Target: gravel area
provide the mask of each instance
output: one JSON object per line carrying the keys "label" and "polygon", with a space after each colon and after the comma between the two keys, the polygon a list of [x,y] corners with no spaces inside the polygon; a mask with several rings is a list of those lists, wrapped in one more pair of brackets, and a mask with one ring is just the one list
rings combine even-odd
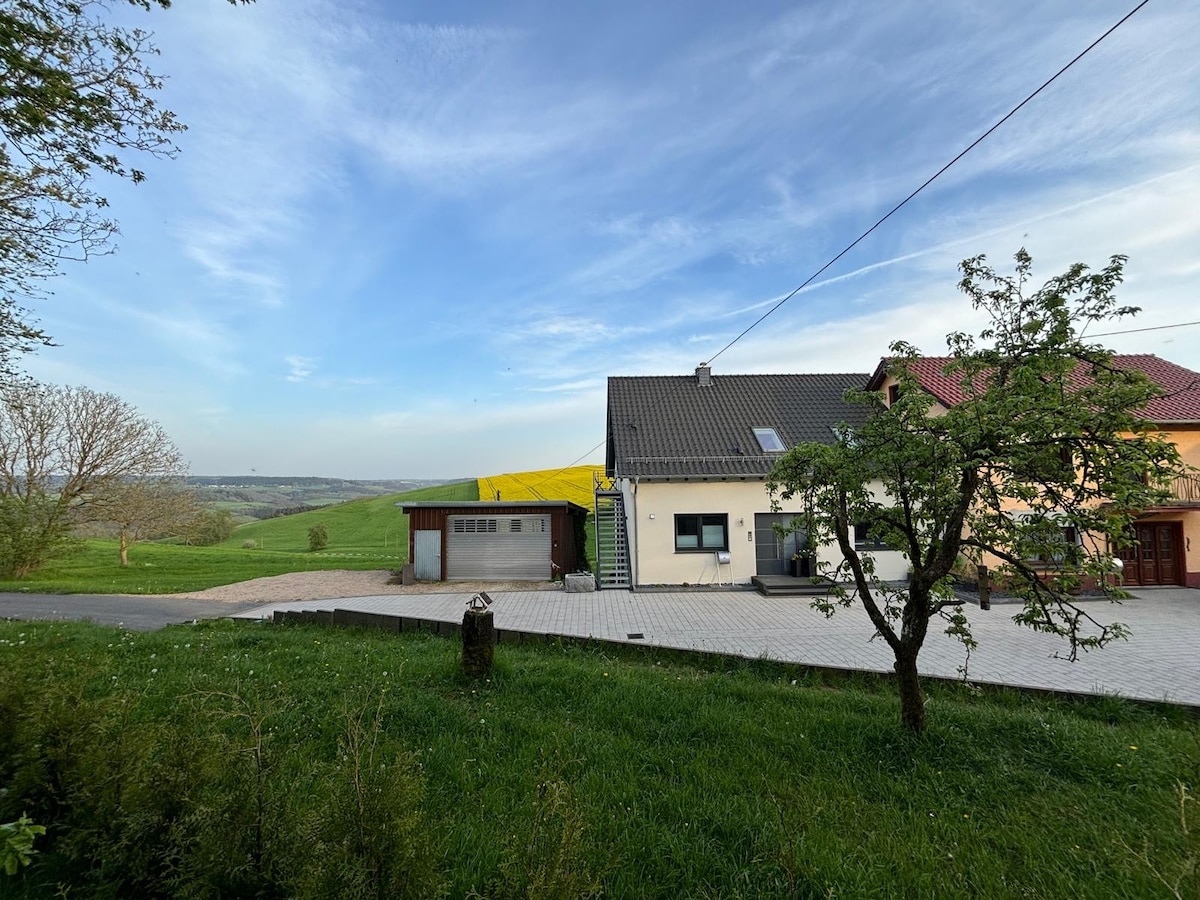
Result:
{"label": "gravel area", "polygon": [[317,600],[369,596],[444,593],[474,593],[481,590],[506,591],[561,590],[563,586],[556,582],[424,582],[409,586],[387,583],[392,573],[387,570],[358,571],[344,570],[328,570],[291,573],[214,587],[206,590],[171,595],[178,598],[231,602],[278,602],[296,600]]}

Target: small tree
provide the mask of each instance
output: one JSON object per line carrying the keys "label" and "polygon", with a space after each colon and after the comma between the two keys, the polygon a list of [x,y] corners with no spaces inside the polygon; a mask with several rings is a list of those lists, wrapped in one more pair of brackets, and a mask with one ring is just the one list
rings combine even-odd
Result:
{"label": "small tree", "polygon": [[201,508],[197,510],[184,527],[183,536],[186,544],[200,546],[210,546],[221,542],[232,536],[235,526],[232,515],[228,509]]}
{"label": "small tree", "polygon": [[74,523],[112,520],[116,499],[139,485],[171,480],[181,474],[184,468],[179,451],[158,424],[140,416],[136,409],[115,395],[100,393],[81,387],[62,387],[22,381],[0,387],[0,527],[0,577],[23,577],[64,549]]}
{"label": "small tree", "polygon": [[176,534],[186,529],[199,512],[194,495],[183,487],[178,478],[171,476],[152,476],[132,479],[114,484],[93,502],[91,516],[113,526],[118,536],[120,564],[124,567],[129,565],[128,552],[131,545],[141,540]]}
{"label": "small tree", "polygon": [[[834,444],[803,443],[783,456],[768,483],[783,499],[800,498],[810,539],[836,542],[843,559],[828,573],[837,583],[830,597],[814,603],[828,615],[859,598],[877,632],[893,650],[904,726],[923,731],[925,716],[917,662],[931,619],[938,618],[970,649],[974,644],[966,617],[953,595],[951,570],[960,559],[995,562],[1003,585],[1025,602],[1015,621],[1068,639],[1071,657],[1125,635],[1121,624],[1099,624],[1073,597],[1086,579],[1115,599],[1121,594],[1110,583],[1114,548],[1124,542],[1136,511],[1165,500],[1170,480],[1182,470],[1178,452],[1139,413],[1160,391],[1141,373],[1116,368],[1111,352],[1082,338],[1089,325],[1137,313],[1134,307],[1117,307],[1113,292],[1121,281],[1124,257],[1116,256],[1098,274],[1079,263],[1032,293],[1025,292],[1032,261],[1024,249],[1016,255],[1016,277],[997,275],[980,256],[963,262],[960,287],[991,320],[978,339],[956,332],[947,337],[952,362],[946,368],[965,398],[940,415],[931,415],[932,400],[911,370],[919,351],[905,343],[893,343],[889,372],[899,380],[898,398],[889,408],[877,392],[850,392],[846,398],[870,408],[865,425],[841,434]],[[865,523],[873,540],[907,556],[912,570],[908,584],[900,587],[877,579],[871,554],[854,548],[854,528]]]}
{"label": "small tree", "polygon": [[322,523],[318,523],[308,529],[308,539],[310,551],[314,552],[322,550],[327,546],[328,540],[328,531],[326,525]]}

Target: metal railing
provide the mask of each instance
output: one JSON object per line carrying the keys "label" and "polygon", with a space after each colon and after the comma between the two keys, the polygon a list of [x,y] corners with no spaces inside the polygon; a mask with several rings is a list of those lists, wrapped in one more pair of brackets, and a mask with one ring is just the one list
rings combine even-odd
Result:
{"label": "metal railing", "polygon": [[618,492],[620,488],[618,483],[619,479],[601,472],[594,472],[594,493],[611,492]]}
{"label": "metal railing", "polygon": [[1171,485],[1171,492],[1174,499],[1183,502],[1200,502],[1200,476],[1192,475],[1182,475],[1173,479]]}

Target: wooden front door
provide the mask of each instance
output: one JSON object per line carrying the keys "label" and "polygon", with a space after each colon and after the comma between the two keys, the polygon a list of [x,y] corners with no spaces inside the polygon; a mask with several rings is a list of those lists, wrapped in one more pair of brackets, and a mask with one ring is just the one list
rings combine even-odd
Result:
{"label": "wooden front door", "polygon": [[1121,556],[1124,563],[1124,579],[1126,584],[1146,586],[1182,584],[1182,524],[1177,522],[1160,523],[1140,523],[1135,526],[1136,543],[1122,551]]}

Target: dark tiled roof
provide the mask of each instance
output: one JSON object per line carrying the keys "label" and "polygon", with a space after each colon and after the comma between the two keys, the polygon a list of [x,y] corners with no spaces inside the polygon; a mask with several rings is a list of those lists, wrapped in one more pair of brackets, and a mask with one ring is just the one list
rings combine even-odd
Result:
{"label": "dark tiled roof", "polygon": [[858,425],[865,421],[867,408],[843,401],[846,389],[861,389],[867,380],[867,374],[817,374],[813,375],[712,375],[710,386],[700,386],[694,376],[611,377],[608,381],[608,472],[624,476],[661,477],[767,475],[779,454],[763,453],[752,431],[754,427],[774,427],[787,447],[810,441],[833,443],[835,427],[841,424]]}
{"label": "dark tiled roof", "polygon": [[[1120,369],[1141,371],[1164,391],[1164,395],[1151,401],[1141,413],[1148,420],[1158,423],[1189,422],[1200,421],[1200,374],[1151,354],[1117,354],[1113,356],[1114,366]],[[924,388],[946,407],[955,405],[965,399],[958,379],[944,374],[944,367],[951,362],[951,357],[921,357],[912,365],[912,370]],[[879,387],[888,359],[883,359],[871,380],[871,386]],[[1079,371],[1074,379],[1079,382],[1088,376]]]}

